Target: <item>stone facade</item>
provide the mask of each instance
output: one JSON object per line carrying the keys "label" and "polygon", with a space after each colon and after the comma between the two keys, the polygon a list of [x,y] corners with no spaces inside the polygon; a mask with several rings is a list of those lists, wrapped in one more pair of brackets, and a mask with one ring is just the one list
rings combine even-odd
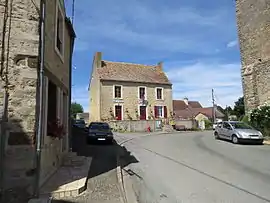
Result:
{"label": "stone facade", "polygon": [[[120,62],[113,62],[103,61],[101,57],[101,53],[97,52],[94,58],[89,88],[89,122],[94,121],[105,121],[117,119],[116,112],[117,105],[121,110],[121,120],[152,120],[158,118],[155,114],[157,105],[162,108],[161,118],[170,118],[172,111],[172,85],[165,74],[162,69],[162,62],[155,66],[149,66],[141,64],[135,64]],[[142,104],[139,94],[139,89],[140,87],[145,89],[145,99],[146,103]],[[121,98],[115,98],[115,86],[121,87]],[[157,99],[157,88],[162,90],[162,99]],[[145,118],[140,118],[140,112],[144,112]],[[140,106],[145,106],[145,109],[140,111]]]}
{"label": "stone facade", "polygon": [[[153,84],[145,84],[130,82],[120,82],[106,81],[102,81],[100,88],[101,88],[100,93],[100,104],[101,108],[100,111],[101,115],[100,120],[111,120],[112,116],[111,114],[111,110],[114,111],[114,105],[118,104],[122,105],[123,111],[123,120],[127,120],[131,119],[134,120],[138,120],[140,100],[138,96],[138,87],[142,86],[146,87],[147,101],[148,103],[146,109],[147,120],[153,119],[154,115],[154,106],[167,106],[168,116],[172,110],[172,89],[171,85]],[[114,99],[113,95],[114,89],[114,85],[122,85],[123,89],[123,99],[119,101],[118,99]],[[156,90],[157,86],[163,88],[163,94],[164,100],[156,100]]]}
{"label": "stone facade", "polygon": [[236,0],[236,7],[237,19],[238,31],[240,46],[242,69],[242,80],[246,112],[247,114],[251,110],[264,103],[270,101],[270,42],[270,26],[269,22],[270,10],[270,2],[267,0],[262,0],[258,1],[254,0]]}
{"label": "stone facade", "polygon": [[[15,166],[10,161],[6,163],[6,171],[9,171],[7,181],[14,180],[18,180],[18,185],[27,185],[31,183],[29,176],[34,166],[33,162],[34,158],[34,137],[36,133],[36,122],[38,117],[39,91],[38,87],[39,79],[38,63],[39,33],[39,0],[13,0],[12,16],[11,21],[9,54],[8,63],[9,97],[8,108],[9,130],[8,128],[7,156],[16,157],[17,153],[22,154],[20,162],[27,163]],[[52,81],[57,87],[59,91],[57,98],[61,98],[57,104],[57,111],[62,123],[65,124],[68,133],[68,104],[63,105],[63,95],[69,96],[70,92],[70,58],[72,54],[72,45],[74,37],[70,29],[70,25],[65,17],[65,9],[62,5],[63,1],[46,1],[45,28],[45,56],[44,73],[45,77],[44,86],[44,106],[43,110],[44,118],[42,140],[42,159],[41,184],[55,170],[60,163],[60,159],[63,152],[67,151],[68,140],[66,137],[62,141],[54,140],[50,137],[46,136],[47,122],[46,111],[48,107],[48,81]],[[61,10],[64,17],[62,20],[63,26],[63,38],[64,50],[62,56],[58,54],[55,47],[56,21],[57,10]],[[3,87],[0,91],[0,105],[3,105]],[[4,14],[4,6],[0,6],[0,11],[1,19]],[[2,19],[0,22],[1,34],[3,25]],[[13,171],[17,171],[20,170],[20,175],[16,175]],[[6,85],[2,80],[0,86]],[[0,0],[1,4],[4,5],[4,0]],[[21,180],[29,180],[27,181],[19,181]],[[15,158],[14,161],[19,161]],[[25,179],[26,175],[29,178]],[[7,43],[6,48],[5,53],[7,50]],[[68,99],[64,101],[68,102]]]}

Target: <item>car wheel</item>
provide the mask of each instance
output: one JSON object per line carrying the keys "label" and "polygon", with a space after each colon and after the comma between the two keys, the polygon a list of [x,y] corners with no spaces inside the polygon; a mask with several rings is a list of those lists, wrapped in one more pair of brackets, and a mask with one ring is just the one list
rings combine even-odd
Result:
{"label": "car wheel", "polygon": [[218,133],[216,132],[214,132],[215,139],[220,139]]}
{"label": "car wheel", "polygon": [[234,144],[238,144],[239,142],[238,137],[235,135],[233,135],[232,138],[232,143]]}

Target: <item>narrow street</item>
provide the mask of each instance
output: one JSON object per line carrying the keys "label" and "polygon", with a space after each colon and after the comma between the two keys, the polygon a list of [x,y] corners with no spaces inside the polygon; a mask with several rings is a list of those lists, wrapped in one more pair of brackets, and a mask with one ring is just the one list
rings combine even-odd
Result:
{"label": "narrow street", "polygon": [[153,203],[164,202],[172,203],[179,202],[209,203],[216,202],[230,202],[261,203],[270,202],[270,161],[269,163],[270,150],[270,146],[250,145],[237,145],[224,141],[215,140],[211,132],[189,132],[187,133],[180,133],[156,135],[137,138],[126,142],[125,146],[139,162],[131,164],[124,168],[124,171],[128,171],[132,176],[128,178],[137,197],[138,202],[143,203],[149,202]]}

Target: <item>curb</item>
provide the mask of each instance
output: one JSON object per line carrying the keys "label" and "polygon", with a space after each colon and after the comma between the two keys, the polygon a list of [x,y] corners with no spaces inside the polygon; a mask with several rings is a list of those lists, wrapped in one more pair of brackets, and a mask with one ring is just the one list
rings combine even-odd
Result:
{"label": "curb", "polygon": [[124,185],[123,178],[122,170],[120,164],[119,156],[117,156],[117,166],[116,170],[117,172],[117,176],[118,182],[120,186],[121,200],[122,203],[128,203],[127,199]]}

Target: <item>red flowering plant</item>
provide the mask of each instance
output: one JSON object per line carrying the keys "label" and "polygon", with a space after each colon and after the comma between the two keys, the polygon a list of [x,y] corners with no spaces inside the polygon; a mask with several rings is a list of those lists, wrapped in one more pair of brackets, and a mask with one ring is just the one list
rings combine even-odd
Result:
{"label": "red flowering plant", "polygon": [[48,136],[50,136],[55,139],[56,138],[61,139],[65,134],[65,130],[64,125],[58,120],[60,119],[55,119],[57,120],[49,121],[48,124]]}

